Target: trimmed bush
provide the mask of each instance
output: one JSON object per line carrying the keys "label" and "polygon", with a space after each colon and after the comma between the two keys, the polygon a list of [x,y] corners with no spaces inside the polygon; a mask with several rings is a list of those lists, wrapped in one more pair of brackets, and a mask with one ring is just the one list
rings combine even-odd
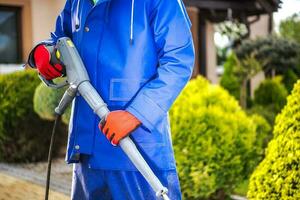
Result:
{"label": "trimmed bush", "polygon": [[298,81],[293,90],[291,95],[288,97],[287,104],[279,115],[277,116],[274,131],[274,139],[270,142],[266,151],[266,158],[261,162],[252,175],[250,181],[248,195],[249,199],[270,200],[276,199],[285,200],[293,200],[300,199],[300,119],[300,81]]}
{"label": "trimmed bush", "polygon": [[[270,137],[272,129],[270,125],[266,119],[260,115],[256,114],[252,114],[254,115],[251,115],[251,119],[253,120],[256,125],[256,139],[254,147],[256,151],[256,155],[259,155],[256,159],[254,155],[255,162],[254,163],[255,168],[258,162],[259,163],[264,155],[264,150],[271,138]],[[254,169],[252,168],[251,168],[250,171]]]}
{"label": "trimmed bush", "polygon": [[[277,113],[275,111],[274,105],[264,105],[266,106],[258,105],[254,105],[249,109],[246,111],[250,114],[257,114],[261,116],[265,119],[266,119],[268,123],[272,128],[274,124],[274,123]],[[270,132],[270,137],[268,138],[272,138],[272,132]]]}
{"label": "trimmed bush", "polygon": [[67,125],[69,124],[70,117],[71,113],[71,105],[70,105],[62,116],[62,122]]}
{"label": "trimmed bush", "polygon": [[254,56],[254,55],[247,56],[247,57],[240,60],[237,58],[235,54],[233,54],[229,56],[227,61],[224,66],[225,67],[225,71],[223,76],[222,77],[221,81],[221,85],[226,89],[234,96],[239,100],[241,107],[245,109],[249,107],[252,104],[250,96],[248,94],[248,86],[247,88],[248,83],[251,79],[253,77],[262,70],[262,66],[261,66],[260,62],[258,62]]}
{"label": "trimmed bush", "polygon": [[[59,89],[54,89],[46,86],[46,85],[42,83],[36,88],[34,96],[34,111],[43,119],[52,121],[55,120],[55,113],[54,111],[64,93],[64,92],[67,88],[66,87]],[[68,124],[70,112],[70,108],[68,108],[65,113],[62,117],[62,121],[66,124]]]}
{"label": "trimmed bush", "polygon": [[52,126],[54,124],[42,120],[33,112],[33,96],[35,89],[40,82],[36,73],[30,70],[18,72],[4,75],[0,75],[0,154],[0,161],[13,162],[22,162],[43,160],[47,158],[48,148]]}
{"label": "trimmed bush", "polygon": [[274,112],[277,113],[282,109],[286,102],[286,98],[288,94],[288,93],[285,87],[281,82],[281,77],[277,77],[273,79],[267,79],[263,81],[260,85],[255,91],[254,103],[257,105],[265,106],[269,106],[273,104]]}
{"label": "trimmed bush", "polygon": [[295,83],[297,82],[298,78],[297,74],[292,70],[288,70],[283,74],[283,78],[282,82],[285,86],[288,92],[290,93],[292,90]]}
{"label": "trimmed bush", "polygon": [[262,151],[261,142],[256,140],[263,140],[269,129],[268,124],[260,116],[248,117],[240,107],[235,99],[229,95],[227,91],[218,86],[211,85],[208,81],[201,77],[190,81],[185,89],[174,104],[170,112],[172,133],[174,148],[183,195],[185,199],[193,200],[200,199],[223,199],[227,195],[231,193],[235,187],[251,174],[258,161],[261,159]]}
{"label": "trimmed bush", "polygon": [[238,101],[240,98],[240,82],[237,76],[235,75],[234,68],[236,68],[237,63],[237,59],[235,55],[236,54],[232,54],[230,55],[229,55],[224,65],[224,73],[221,78],[220,83],[221,86],[228,90],[231,95],[233,95]]}
{"label": "trimmed bush", "polygon": [[41,83],[36,89],[34,95],[34,111],[43,119],[52,121],[55,120],[55,114],[54,110],[58,104],[59,100],[62,96],[65,90],[61,89],[54,89],[46,86],[45,84]]}

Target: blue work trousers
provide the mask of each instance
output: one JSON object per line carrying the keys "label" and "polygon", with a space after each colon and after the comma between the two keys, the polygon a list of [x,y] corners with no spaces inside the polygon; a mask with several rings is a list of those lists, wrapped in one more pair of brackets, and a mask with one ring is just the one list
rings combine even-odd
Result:
{"label": "blue work trousers", "polygon": [[[73,180],[72,189],[71,199],[74,200],[158,200],[160,199],[155,196],[155,193],[150,186],[139,172],[135,171],[106,170],[91,169],[88,165],[87,159],[82,159],[80,163],[74,164]],[[171,200],[181,200],[181,195],[180,186],[176,170],[163,170],[159,171],[155,171],[155,173],[158,177],[164,186],[169,189],[168,195]]]}

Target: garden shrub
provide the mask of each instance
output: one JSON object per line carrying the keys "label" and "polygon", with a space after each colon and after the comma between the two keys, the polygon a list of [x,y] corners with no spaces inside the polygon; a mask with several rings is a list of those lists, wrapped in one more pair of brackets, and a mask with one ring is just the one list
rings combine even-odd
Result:
{"label": "garden shrub", "polygon": [[267,37],[255,39],[256,40],[247,40],[243,41],[241,45],[235,50],[236,56],[240,59],[246,58],[254,53],[257,60],[263,63],[267,63],[263,65],[264,69],[267,74],[273,69],[275,70],[276,74],[283,74],[287,70],[296,70],[299,60],[300,46],[297,42],[293,41],[287,39],[274,36],[267,36]]}
{"label": "garden shrub", "polygon": [[67,125],[69,124],[69,122],[71,114],[71,104],[66,110],[64,114],[62,116],[62,122]]}
{"label": "garden shrub", "polygon": [[286,88],[289,93],[291,92],[295,83],[297,82],[298,78],[297,74],[292,70],[286,70],[288,71],[284,72],[283,76],[283,80],[282,81]]}
{"label": "garden shrub", "polygon": [[263,69],[268,78],[274,75],[283,75],[283,83],[289,92],[290,92],[294,84],[300,76],[300,44],[295,41],[288,39],[280,37],[272,36],[273,37],[267,36],[269,37],[258,38],[254,40],[246,40],[234,51],[239,59],[242,59],[254,53],[257,60],[262,63]]}
{"label": "garden shrub", "polygon": [[293,40],[299,43],[300,45],[300,13],[294,13],[293,15],[288,17],[280,22],[279,29],[280,34],[283,38],[287,38],[291,40]]}
{"label": "garden shrub", "polygon": [[250,181],[248,195],[248,199],[266,200],[270,199],[291,200],[300,199],[300,119],[300,81],[298,81],[293,90],[291,95],[287,98],[287,104],[279,115],[277,116],[273,133],[274,133],[274,138],[268,145],[266,152],[266,156],[256,169],[252,175]]}
{"label": "garden shrub", "polygon": [[48,148],[52,126],[52,123],[40,119],[35,113],[33,109],[33,96],[35,89],[40,82],[36,73],[30,70],[17,72],[0,76],[0,152],[0,161],[15,162],[39,161],[47,158]]}
{"label": "garden shrub", "polygon": [[235,54],[231,54],[228,58],[227,61],[224,66],[225,70],[220,82],[222,86],[230,92],[235,98],[239,100],[241,107],[245,109],[251,106],[252,104],[252,100],[248,93],[249,87],[248,89],[248,84],[252,77],[253,77],[262,70],[262,67],[260,62],[256,59],[254,55],[251,55],[246,57],[242,59],[241,60],[237,58]]}
{"label": "garden shrub", "polygon": [[[266,106],[258,105],[254,105],[249,109],[247,109],[247,113],[252,114],[257,114],[261,116],[265,119],[267,120],[268,124],[272,127],[273,127],[276,116],[278,113],[275,112],[274,106],[273,104],[271,105],[264,105]],[[270,132],[270,139],[272,136],[272,132]]]}
{"label": "garden shrub", "polygon": [[219,86],[211,85],[205,78],[199,77],[190,81],[185,89],[176,101],[170,111],[171,125],[174,148],[183,195],[185,199],[193,200],[200,199],[222,199],[226,194],[230,194],[235,187],[251,174],[258,161],[261,159],[262,151],[261,142],[256,140],[264,140],[264,136],[268,130],[268,123],[258,116],[248,117],[238,104],[234,97],[230,96],[228,92]]}
{"label": "garden shrub", "polygon": [[[54,89],[46,86],[46,85],[42,83],[36,88],[34,96],[34,111],[43,119],[52,121],[55,120],[55,111],[54,111],[58,104],[66,89],[66,87],[59,89]],[[68,124],[70,112],[70,108],[68,108],[65,113],[62,117],[62,121],[66,124]]]}
{"label": "garden shrub", "polygon": [[276,77],[276,78],[264,80],[255,91],[254,102],[257,105],[266,106],[273,105],[274,111],[276,113],[277,113],[282,109],[286,102],[286,98],[288,94],[288,93],[285,87],[281,82],[281,78],[280,77]]}
{"label": "garden shrub", "polygon": [[235,76],[234,71],[234,69],[237,64],[237,62],[235,54],[230,54],[232,55],[229,55],[224,65],[224,73],[221,78],[220,83],[221,86],[228,90],[231,95],[233,95],[238,101],[240,98],[240,82],[237,76]]}
{"label": "garden shrub", "polygon": [[[253,120],[256,125],[256,139],[254,147],[256,148],[258,156],[259,155],[264,155],[264,150],[268,143],[270,138],[270,133],[272,129],[270,125],[267,121],[263,116],[257,114],[253,114],[252,116],[251,114],[251,119]],[[259,157],[258,159],[259,163],[261,161],[260,158],[262,157]],[[257,164],[257,162],[254,163]]]}

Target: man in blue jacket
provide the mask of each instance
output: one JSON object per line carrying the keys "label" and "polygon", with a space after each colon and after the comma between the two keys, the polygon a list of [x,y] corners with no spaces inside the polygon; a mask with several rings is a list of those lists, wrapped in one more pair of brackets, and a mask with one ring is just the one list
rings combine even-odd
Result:
{"label": "man in blue jacket", "polygon": [[68,163],[75,163],[73,176],[72,199],[77,200],[89,199],[94,200],[151,200],[156,198],[154,193],[148,184],[126,156],[118,145],[119,140],[128,135],[134,140],[143,156],[158,177],[168,189],[170,199],[175,200],[181,199],[181,193],[175,163],[170,134],[170,126],[168,116],[168,110],[191,76],[194,63],[194,52],[189,19],[184,6],[180,0],[67,0],[64,8],[57,20],[56,29],[50,40],[44,41],[35,47],[29,57],[29,64],[37,69],[45,78],[50,80],[62,75],[62,66],[49,64],[50,54],[45,46],[54,45],[58,38],[67,36],[71,38],[76,46],[87,69],[91,82],[108,105],[109,109],[113,111],[107,117],[104,123],[98,127],[99,120],[81,96],[76,97],[72,107],[72,114],[69,127],[70,132],[66,159]]}

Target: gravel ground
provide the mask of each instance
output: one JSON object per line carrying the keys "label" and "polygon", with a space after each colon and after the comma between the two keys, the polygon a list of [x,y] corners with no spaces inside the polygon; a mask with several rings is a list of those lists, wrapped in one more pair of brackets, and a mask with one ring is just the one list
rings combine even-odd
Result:
{"label": "gravel ground", "polygon": [[[41,162],[42,163],[22,164],[10,164],[0,163],[0,173],[6,175],[16,178],[20,180],[24,180],[38,185],[43,188],[45,185],[47,163]],[[52,164],[51,187],[52,190],[57,192],[62,193],[68,196],[70,195],[72,176],[72,165],[67,165],[63,159],[55,159]],[[1,181],[3,177],[0,177],[0,182],[4,182]],[[32,199],[30,198],[23,198],[26,199]],[[2,200],[1,197],[0,195],[0,200]],[[0,194],[2,194],[1,189]]]}
{"label": "gravel ground", "polygon": [[[30,182],[19,179],[9,175],[0,173],[0,200],[40,200],[44,198],[44,187],[41,186]],[[70,198],[66,195],[58,192],[50,191],[50,193],[49,200],[67,200]]]}
{"label": "gravel ground", "polygon": [[[46,174],[47,163],[43,162],[38,163],[24,164],[10,164],[0,163],[0,200],[25,200],[23,199],[38,200],[43,199]],[[49,200],[68,200],[70,195],[72,178],[72,165],[67,165],[63,159],[57,159],[53,161],[52,166],[51,185],[51,189],[50,196]],[[230,197],[234,200],[248,200],[244,197],[236,196],[235,194]]]}

